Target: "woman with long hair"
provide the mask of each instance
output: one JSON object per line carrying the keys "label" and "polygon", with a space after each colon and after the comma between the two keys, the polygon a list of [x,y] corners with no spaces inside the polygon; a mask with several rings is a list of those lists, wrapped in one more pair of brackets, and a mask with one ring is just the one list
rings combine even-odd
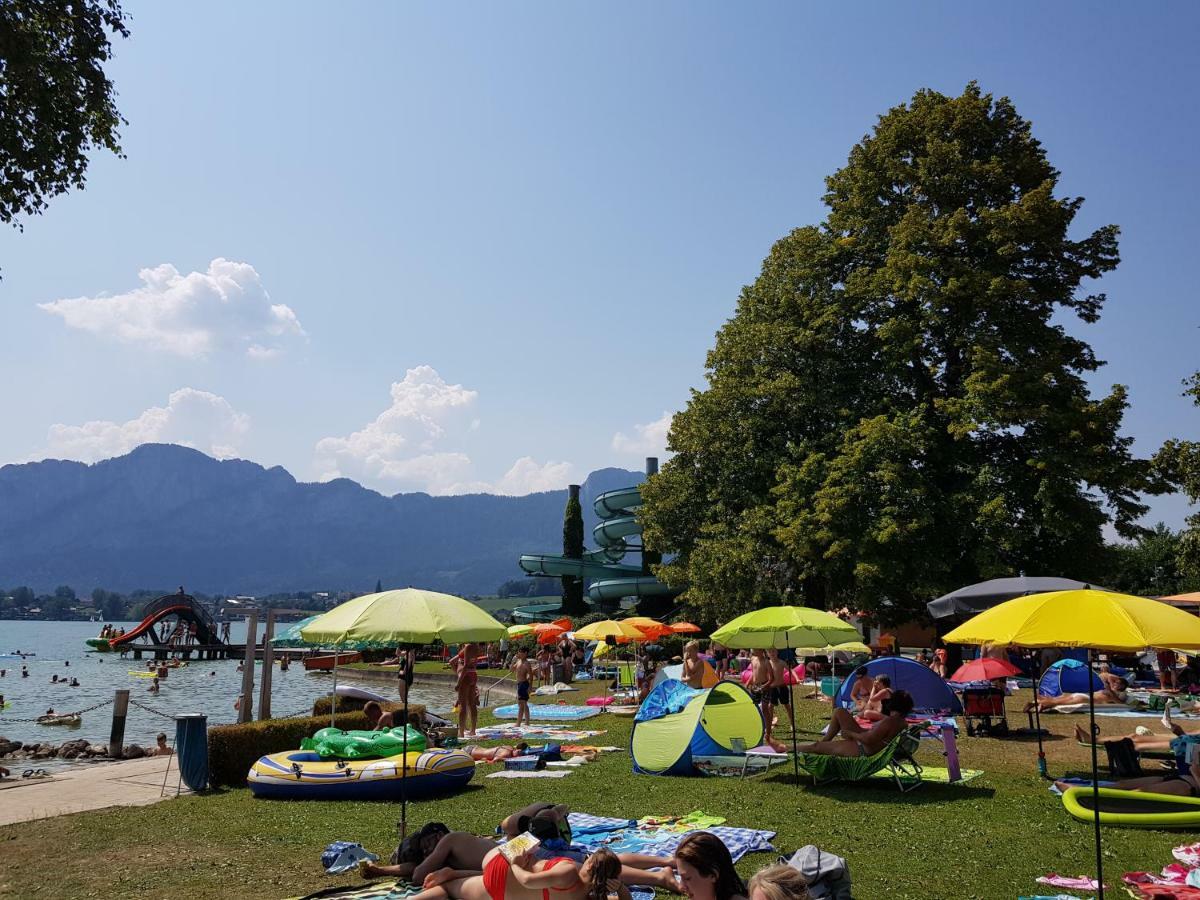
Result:
{"label": "woman with long hair", "polygon": [[553,857],[547,860],[537,860],[532,853],[522,854],[510,862],[498,847],[488,852],[483,861],[481,874],[443,869],[425,878],[424,889],[408,900],[552,900],[559,900],[632,900],[629,891],[619,880],[621,864],[616,855],[606,848],[598,850],[581,863],[566,857]]}
{"label": "woman with long hair", "polygon": [[672,862],[677,874],[682,892],[692,900],[746,900],[747,893],[745,884],[734,868],[732,857],[728,849],[719,838],[709,832],[696,832],[686,835],[678,846]]}

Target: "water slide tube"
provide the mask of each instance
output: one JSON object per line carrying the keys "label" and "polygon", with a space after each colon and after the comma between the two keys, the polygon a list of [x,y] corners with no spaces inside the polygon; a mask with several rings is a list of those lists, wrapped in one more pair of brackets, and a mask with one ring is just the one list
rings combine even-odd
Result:
{"label": "water slide tube", "polygon": [[214,644],[221,643],[215,624],[207,613],[189,594],[170,594],[159,598],[146,606],[145,617],[139,624],[122,636],[108,639],[110,648],[116,648],[135,640],[160,621],[172,615],[197,625],[197,642],[201,644]]}
{"label": "water slide tube", "polygon": [[623,565],[618,562],[632,549],[626,539],[640,537],[641,527],[636,518],[636,510],[641,504],[640,487],[633,486],[605,492],[596,498],[592,507],[601,520],[592,530],[593,539],[600,549],[584,553],[582,560],[553,555],[522,555],[518,563],[523,571],[530,575],[571,576],[592,580],[587,592],[590,600],[611,600],[629,597],[660,597],[678,594],[679,590],[668,587],[653,576],[646,574],[640,566]]}

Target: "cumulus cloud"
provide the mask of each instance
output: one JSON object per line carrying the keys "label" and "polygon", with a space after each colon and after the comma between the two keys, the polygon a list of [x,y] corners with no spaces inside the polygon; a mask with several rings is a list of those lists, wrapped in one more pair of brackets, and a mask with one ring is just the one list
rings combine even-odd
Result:
{"label": "cumulus cloud", "polygon": [[661,455],[666,454],[667,438],[673,416],[672,412],[664,412],[660,418],[652,422],[634,425],[634,433],[631,437],[623,432],[617,432],[612,439],[612,447],[614,451],[628,454]]}
{"label": "cumulus cloud", "polygon": [[528,457],[520,458],[496,483],[478,479],[471,458],[455,446],[470,432],[480,427],[476,412],[478,393],[459,384],[448,384],[432,366],[424,365],[407,370],[404,380],[391,384],[389,407],[362,428],[344,437],[331,436],[321,439],[315,446],[314,461],[321,481],[344,476],[384,492],[423,491],[433,494],[491,493],[518,494],[562,488],[570,481],[571,464],[559,462],[540,464]]}
{"label": "cumulus cloud", "polygon": [[304,330],[291,307],[272,302],[252,264],[217,258],[210,263],[206,272],[181,273],[172,265],[166,263],[139,271],[141,286],[123,293],[60,299],[38,304],[41,309],[62,319],[68,327],[190,358],[204,358],[216,352],[243,353],[252,359],[265,360],[278,355],[288,340],[304,336]]}
{"label": "cumulus cloud", "polygon": [[149,408],[133,419],[122,423],[98,420],[77,425],[57,424],[50,427],[45,451],[37,458],[50,457],[92,462],[124,454],[143,443],[172,443],[192,447],[217,458],[226,458],[237,455],[239,443],[249,429],[249,417],[236,411],[225,398],[212,393],[184,387],[170,394],[166,406]]}

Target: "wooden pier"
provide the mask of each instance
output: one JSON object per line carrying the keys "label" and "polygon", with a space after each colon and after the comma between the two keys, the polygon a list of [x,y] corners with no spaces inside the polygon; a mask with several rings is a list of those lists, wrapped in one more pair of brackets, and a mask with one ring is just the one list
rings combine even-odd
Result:
{"label": "wooden pier", "polygon": [[[120,648],[126,657],[131,657],[135,660],[149,659],[162,660],[177,658],[185,661],[192,660],[210,660],[234,658],[244,659],[246,655],[246,644],[169,645],[134,642]],[[313,651],[303,649],[273,648],[272,655],[276,660],[284,655],[296,660]],[[259,644],[254,648],[255,658],[260,661],[263,657],[263,647]]]}

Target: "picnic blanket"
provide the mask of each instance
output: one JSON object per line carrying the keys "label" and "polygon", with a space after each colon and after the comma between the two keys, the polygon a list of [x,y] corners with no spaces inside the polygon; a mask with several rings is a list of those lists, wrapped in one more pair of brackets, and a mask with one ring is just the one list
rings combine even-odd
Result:
{"label": "picnic blanket", "polygon": [[544,685],[537,688],[533,694],[543,696],[580,690],[577,688],[562,682],[558,682],[552,685]]}
{"label": "picnic blanket", "polygon": [[[555,720],[564,721],[585,719],[600,714],[601,708],[583,705],[551,704],[530,704],[529,709],[531,718],[537,718],[541,720]],[[518,714],[518,704],[513,704],[495,708],[492,713],[499,718],[516,718]]]}
{"label": "picnic blanket", "polygon": [[561,726],[550,724],[533,724],[526,726],[519,726],[503,724],[479,727],[476,731],[476,736],[483,740],[503,740],[536,738],[560,743],[577,741],[605,734],[605,730],[574,730]]}
{"label": "picnic blanket", "polygon": [[708,827],[698,824],[688,827],[684,823],[688,820],[698,823],[713,819],[697,812],[683,818],[661,817],[662,825],[639,825],[635,820],[600,817],[584,813],[573,812],[568,815],[574,843],[593,851],[604,846],[615,852],[635,852],[670,860],[684,835],[700,830],[714,834],[725,844],[735,863],[749,852],[775,852],[771,842],[776,832],[716,825]]}
{"label": "picnic blanket", "polygon": [[[960,769],[960,777],[958,781],[951,782],[949,776],[949,769],[944,767],[922,765],[920,780],[925,782],[943,784],[961,785],[973,780],[984,774],[983,770]],[[889,770],[883,769],[867,777],[871,779],[892,780],[893,776]]]}
{"label": "picnic blanket", "polygon": [[[403,900],[420,892],[420,888],[400,880],[390,881],[377,882],[357,887],[332,887],[291,900]],[[653,890],[629,888],[632,900],[653,900],[654,896]]]}
{"label": "picnic blanket", "polygon": [[[1096,717],[1137,718],[1160,718],[1163,714],[1162,710],[1143,709],[1107,704],[1096,705],[1095,712]],[[1043,710],[1043,714],[1050,712],[1056,712],[1065,714],[1088,713],[1088,703],[1082,703],[1053,707],[1047,710]],[[1195,718],[1195,716],[1173,710],[1172,717],[1179,719]]]}
{"label": "picnic blanket", "polygon": [[568,770],[557,769],[551,770],[548,769],[544,770],[503,770],[487,774],[486,778],[522,779],[529,778],[559,778],[567,776],[572,773]]}

